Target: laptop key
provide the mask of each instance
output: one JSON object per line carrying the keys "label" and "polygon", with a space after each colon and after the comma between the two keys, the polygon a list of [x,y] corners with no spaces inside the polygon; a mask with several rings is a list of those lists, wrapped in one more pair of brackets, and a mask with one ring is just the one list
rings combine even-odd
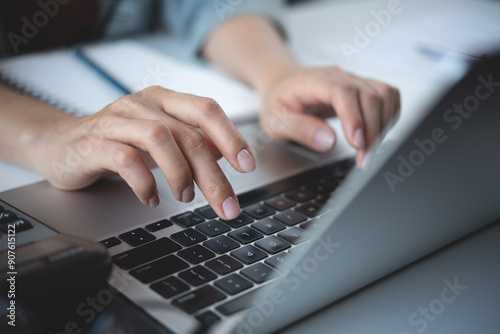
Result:
{"label": "laptop key", "polygon": [[241,274],[255,282],[259,284],[276,277],[280,274],[273,269],[261,263],[258,263],[250,267],[244,269],[240,271]]}
{"label": "laptop key", "polygon": [[253,284],[239,275],[237,274],[232,274],[214,282],[214,285],[228,293],[228,294],[233,295],[241,292],[253,286]]}
{"label": "laptop key", "polygon": [[167,238],[162,238],[147,244],[113,256],[112,259],[113,263],[123,269],[127,270],[172,253],[181,249],[179,245]]}
{"label": "laptop key", "polygon": [[318,219],[313,219],[299,225],[302,229],[309,230],[309,231],[314,232],[320,228],[322,224],[323,221]]}
{"label": "laptop key", "polygon": [[3,210],[1,211],[0,212],[0,223],[10,222],[10,221],[14,220],[17,216],[12,212],[8,210]]}
{"label": "laptop key", "polygon": [[249,227],[245,226],[229,233],[228,232],[228,236],[234,239],[242,244],[247,244],[263,237],[263,235],[259,232]]}
{"label": "laptop key", "polygon": [[121,242],[118,238],[114,237],[113,237],[100,241],[106,248],[110,248],[115,246],[121,244]]}
{"label": "laptop key", "polygon": [[335,190],[335,187],[330,184],[325,183],[321,182],[316,182],[316,183],[306,186],[306,190],[308,190],[319,195],[327,195],[331,193]]}
{"label": "laptop key", "polygon": [[190,292],[176,299],[172,303],[173,305],[181,309],[188,314],[192,314],[227,297],[214,287],[210,285],[206,285],[198,289]]}
{"label": "laptop key", "polygon": [[194,267],[182,272],[178,274],[178,277],[185,281],[191,285],[196,287],[208,282],[216,278],[218,276],[206,268],[200,265]]}
{"label": "laptop key", "polygon": [[323,206],[330,202],[332,195],[320,195],[316,198],[315,198],[314,202],[322,206]]}
{"label": "laptop key", "polygon": [[201,215],[207,219],[214,219],[217,217],[218,217],[214,210],[208,205],[205,206],[197,209],[196,208],[195,212]]}
{"label": "laptop key", "polygon": [[271,236],[266,238],[255,243],[255,245],[270,254],[275,254],[284,250],[292,246],[287,242],[275,236]]}
{"label": "laptop key", "polygon": [[215,254],[206,248],[200,245],[196,245],[178,252],[177,254],[189,262],[193,264],[197,264],[201,262],[203,262],[211,258],[215,257]]}
{"label": "laptop key", "polygon": [[338,177],[340,176],[327,176],[325,179],[326,183],[331,186],[331,187],[336,188],[339,186],[342,181],[344,177],[345,176]]}
{"label": "laptop key", "polygon": [[239,247],[240,245],[226,236],[223,235],[207,241],[203,243],[203,245],[215,252],[219,254],[222,254]]}
{"label": "laptop key", "polygon": [[293,228],[288,229],[279,233],[278,234],[279,237],[293,244],[299,244],[307,240],[311,237],[311,234],[302,229],[301,229],[297,227],[293,227]]}
{"label": "laptop key", "polygon": [[266,204],[267,205],[279,211],[282,211],[292,207],[297,203],[293,201],[292,200],[285,197],[280,196],[269,200],[265,202]]}
{"label": "laptop key", "polygon": [[170,298],[183,292],[189,290],[189,286],[177,278],[173,276],[171,276],[159,282],[152,284],[150,288],[165,298]]}
{"label": "laptop key", "polygon": [[225,316],[228,316],[248,308],[252,306],[255,297],[259,291],[259,288],[249,292],[217,307],[215,309]]}
{"label": "laptop key", "polygon": [[207,222],[205,222],[196,226],[196,229],[203,233],[209,237],[213,237],[230,231],[231,230],[228,226],[221,222],[217,220],[211,220]]}
{"label": "laptop key", "polygon": [[16,219],[9,221],[11,222],[1,224],[0,227],[0,232],[2,232],[6,234],[8,234],[9,230],[9,225],[14,225],[15,231],[17,233],[31,229],[33,226],[31,223],[23,218],[16,218]]}
{"label": "laptop key", "polygon": [[302,189],[298,189],[287,192],[285,195],[289,198],[297,202],[302,203],[310,200],[316,197],[316,194],[308,190]]}
{"label": "laptop key", "polygon": [[317,216],[320,212],[322,208],[323,207],[313,202],[309,202],[296,208],[295,210],[311,218]]}
{"label": "laptop key", "polygon": [[205,220],[203,217],[193,212],[188,211],[178,215],[171,217],[171,219],[170,220],[179,225],[182,227],[191,227],[200,223],[204,222]]}
{"label": "laptop key", "polygon": [[207,237],[199,232],[191,228],[175,233],[170,236],[170,238],[186,247],[190,246],[205,240],[207,239]]}
{"label": "laptop key", "polygon": [[306,216],[296,211],[292,210],[288,210],[286,211],[278,214],[274,216],[275,219],[289,226],[292,226],[298,224],[307,220]]}
{"label": "laptop key", "polygon": [[245,264],[250,264],[260,260],[266,257],[267,257],[266,253],[262,251],[251,245],[250,245],[243,247],[236,250],[230,253],[231,255]]}
{"label": "laptop key", "polygon": [[155,232],[173,225],[174,224],[170,221],[166,219],[164,219],[159,221],[145,226],[145,229],[151,232]]}
{"label": "laptop key", "polygon": [[300,255],[304,253],[309,247],[310,246],[306,243],[302,243],[302,244],[296,246],[288,250],[288,254],[293,255],[291,256]]}
{"label": "laptop key", "polygon": [[289,259],[288,260],[286,259],[290,256],[288,253],[284,252],[281,253],[276,255],[269,258],[265,260],[265,264],[269,265],[270,266],[275,269],[280,269],[280,267],[284,266],[284,265]]}
{"label": "laptop key", "polygon": [[216,323],[222,319],[212,311],[206,311],[194,317],[205,327],[210,327],[214,325]]}
{"label": "laptop key", "polygon": [[347,159],[343,161],[335,164],[330,167],[329,166],[330,177],[332,177],[338,179],[344,179],[347,174],[354,166],[354,163],[352,159]]}
{"label": "laptop key", "polygon": [[150,283],[161,278],[165,277],[189,267],[189,265],[185,262],[174,255],[170,255],[166,257],[137,268],[130,271],[130,274],[139,280],[143,283]]}
{"label": "laptop key", "polygon": [[130,245],[134,247],[135,247],[139,246],[156,239],[156,237],[145,230],[141,228],[136,229],[119,235],[120,240],[121,239]]}
{"label": "laptop key", "polygon": [[243,267],[243,265],[239,262],[233,258],[227,255],[223,255],[217,258],[206,262],[205,266],[212,270],[221,275],[225,275]]}
{"label": "laptop key", "polygon": [[271,215],[275,213],[275,210],[268,206],[260,204],[255,204],[250,206],[243,209],[243,213],[244,212],[249,215],[256,219],[261,219]]}
{"label": "laptop key", "polygon": [[253,219],[245,214],[241,213],[240,216],[232,220],[223,220],[221,219],[222,222],[232,227],[233,228],[237,228],[248,224],[253,222]]}
{"label": "laptop key", "polygon": [[252,227],[264,234],[269,235],[284,229],[287,227],[285,225],[271,218],[266,218],[251,225],[251,227]]}

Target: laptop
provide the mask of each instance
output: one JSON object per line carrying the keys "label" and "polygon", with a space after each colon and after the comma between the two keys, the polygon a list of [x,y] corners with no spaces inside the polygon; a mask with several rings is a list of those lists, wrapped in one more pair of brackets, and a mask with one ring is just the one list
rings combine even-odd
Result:
{"label": "laptop", "polygon": [[403,140],[385,141],[379,149],[371,167],[364,172],[354,167],[351,150],[342,144],[330,154],[319,155],[292,144],[281,144],[269,141],[254,123],[240,124],[239,128],[257,155],[258,170],[249,175],[239,175],[222,161],[221,165],[239,196],[242,215],[231,221],[221,221],[205,203],[200,193],[192,204],[180,204],[173,199],[167,184],[159,171],[155,171],[162,201],[158,208],[145,208],[122,179],[110,178],[78,192],[60,191],[43,182],[0,193],[1,207],[25,218],[28,222],[17,235],[22,244],[43,236],[33,232],[35,227],[48,235],[59,232],[98,241],[106,246],[114,264],[109,283],[139,308],[162,325],[166,332],[193,333],[201,331],[217,333],[266,333],[276,331],[433,252],[497,220],[500,216],[500,147],[500,112],[500,55],[494,55],[474,65],[456,85],[435,101],[429,101],[429,109]]}

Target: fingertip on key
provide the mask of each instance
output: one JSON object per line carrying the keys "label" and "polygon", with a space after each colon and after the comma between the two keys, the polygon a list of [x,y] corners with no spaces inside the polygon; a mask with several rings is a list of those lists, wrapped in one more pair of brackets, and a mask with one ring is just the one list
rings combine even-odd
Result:
{"label": "fingertip on key", "polygon": [[233,219],[237,218],[240,214],[240,208],[238,204],[234,199],[233,197],[229,197],[223,202],[222,207],[223,210],[227,220]]}

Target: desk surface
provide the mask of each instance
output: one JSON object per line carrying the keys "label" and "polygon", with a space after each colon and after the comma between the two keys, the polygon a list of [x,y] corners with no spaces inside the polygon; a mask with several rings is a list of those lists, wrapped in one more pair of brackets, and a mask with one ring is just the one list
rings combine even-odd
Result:
{"label": "desk surface", "polygon": [[[500,39],[500,26],[492,24],[500,15],[500,1],[468,1],[464,0],[414,1],[407,0],[395,1],[330,1],[324,0],[296,6],[286,14],[291,48],[298,58],[305,64],[312,66],[336,64],[358,74],[386,81],[400,88],[403,102],[401,119],[389,136],[396,137],[412,126],[427,103],[438,93],[456,79],[461,67],[458,62],[445,58],[441,50],[454,48],[452,55],[459,55],[470,46],[471,39],[483,46]],[[500,267],[497,262],[500,252],[500,223],[400,271],[284,330],[288,333],[302,333],[307,330],[316,333],[472,333],[498,333],[500,319],[497,314],[500,307]],[[40,175],[0,160],[0,192],[42,180]],[[163,36],[152,36],[141,41],[175,56],[182,56],[182,52],[174,51],[177,42]],[[355,44],[357,31],[366,29],[370,24],[374,25],[371,40],[364,45]],[[399,3],[399,12],[384,19],[380,16],[392,3]],[[441,293],[449,284],[467,288],[457,289],[455,298]],[[493,32],[484,33],[487,37],[478,38],[476,29],[497,29]],[[349,56],[345,51],[346,44],[357,47],[357,52]],[[431,49],[431,55],[422,51],[422,45]],[[374,26],[379,16],[379,30]],[[443,23],[435,18],[442,17]]]}

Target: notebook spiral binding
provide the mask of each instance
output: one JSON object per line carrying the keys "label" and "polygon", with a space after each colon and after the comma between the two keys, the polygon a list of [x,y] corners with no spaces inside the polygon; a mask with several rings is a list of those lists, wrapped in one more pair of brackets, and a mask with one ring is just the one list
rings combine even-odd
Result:
{"label": "notebook spiral binding", "polygon": [[85,115],[85,113],[71,105],[65,103],[54,96],[52,96],[38,86],[29,84],[19,76],[11,75],[8,74],[9,71],[5,71],[5,68],[0,68],[0,84],[19,93],[32,97],[55,107],[62,110],[67,113],[74,116],[81,116]]}

